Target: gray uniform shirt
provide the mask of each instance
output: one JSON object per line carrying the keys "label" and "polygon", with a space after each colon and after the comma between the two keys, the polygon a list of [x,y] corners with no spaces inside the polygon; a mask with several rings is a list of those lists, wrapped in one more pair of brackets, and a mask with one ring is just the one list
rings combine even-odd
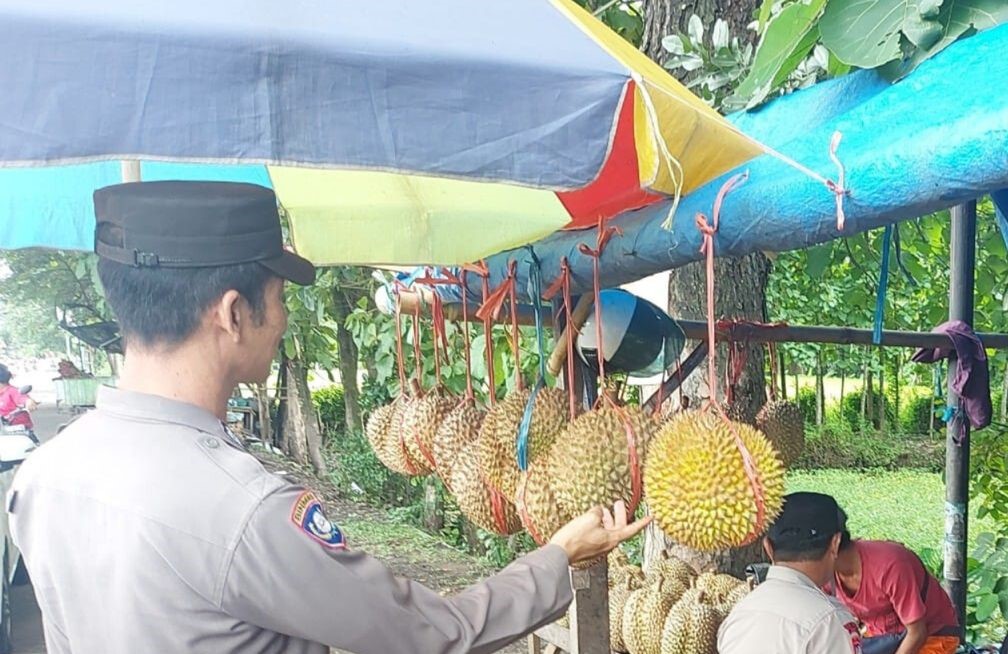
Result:
{"label": "gray uniform shirt", "polygon": [[212,652],[323,654],[329,646],[362,654],[490,652],[563,614],[572,597],[567,559],[561,548],[549,545],[519,560],[495,576],[448,599],[416,583],[394,577],[380,562],[346,548],[339,528],[327,520],[317,499],[309,492],[267,472],[255,458],[235,445],[214,415],[193,406],[158,397],[102,387],[96,410],[80,418],[60,435],[34,452],[19,470],[8,498],[13,538],[23,553],[42,610],[48,654]]}
{"label": "gray uniform shirt", "polygon": [[822,591],[804,574],[788,567],[772,566],[765,580],[735,606],[720,627],[718,637],[718,653],[723,654],[861,654],[860,641],[856,620],[845,607]]}

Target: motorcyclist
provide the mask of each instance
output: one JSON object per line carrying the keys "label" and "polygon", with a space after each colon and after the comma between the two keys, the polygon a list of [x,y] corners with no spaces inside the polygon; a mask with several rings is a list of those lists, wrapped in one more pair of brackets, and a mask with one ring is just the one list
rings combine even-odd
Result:
{"label": "motorcyclist", "polygon": [[20,392],[18,388],[10,385],[10,381],[13,376],[8,367],[0,362],[0,418],[8,419],[10,415],[19,410],[24,409],[30,412],[36,410],[38,406],[36,402],[29,396]]}

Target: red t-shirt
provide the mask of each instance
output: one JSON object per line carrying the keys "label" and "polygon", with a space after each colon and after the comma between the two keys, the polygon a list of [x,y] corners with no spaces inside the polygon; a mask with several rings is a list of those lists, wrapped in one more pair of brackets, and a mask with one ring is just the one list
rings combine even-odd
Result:
{"label": "red t-shirt", "polygon": [[8,385],[0,390],[0,416],[4,416],[19,408],[24,406],[28,399],[28,397],[20,393],[18,389],[12,386]]}
{"label": "red t-shirt", "polygon": [[[898,542],[858,540],[852,543],[861,558],[861,585],[853,596],[848,595],[838,577],[835,581],[837,598],[867,627],[869,635],[900,633],[905,630],[905,625],[924,619],[930,636],[943,629],[956,626],[958,622],[955,610],[948,596],[936,578],[927,571],[915,554]],[[926,578],[928,589],[921,596]]]}

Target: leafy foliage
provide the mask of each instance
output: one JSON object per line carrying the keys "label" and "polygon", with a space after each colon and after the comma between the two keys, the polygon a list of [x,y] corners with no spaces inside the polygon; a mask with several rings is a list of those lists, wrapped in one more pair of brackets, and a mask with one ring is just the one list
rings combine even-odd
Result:
{"label": "leafy foliage", "polygon": [[319,418],[324,437],[344,430],[346,410],[344,402],[344,395],[342,387],[334,385],[312,392],[312,401]]}

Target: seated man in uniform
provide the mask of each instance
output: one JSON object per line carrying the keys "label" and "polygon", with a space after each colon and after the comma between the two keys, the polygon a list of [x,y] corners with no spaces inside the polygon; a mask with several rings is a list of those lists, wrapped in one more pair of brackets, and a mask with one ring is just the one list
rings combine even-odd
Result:
{"label": "seated man in uniform", "polygon": [[820,590],[832,577],[843,529],[841,513],[834,499],[826,495],[801,492],[786,496],[782,513],[770,528],[762,544],[773,563],[765,580],[735,606],[721,625],[718,635],[718,653],[725,654],[860,654],[860,639],[855,618],[838,602]]}
{"label": "seated man in uniform", "polygon": [[228,400],[237,383],[264,381],[287,325],[283,280],[310,285],[316,274],[311,264],[284,249],[276,200],[271,190],[243,183],[148,182],[113,186],[95,192],[100,280],[125,336],[125,360],[117,388],[101,388],[95,410],[74,422],[58,437],[38,449],[20,469],[8,498],[11,529],[29,570],[41,608],[48,654],[204,653],[327,654],[330,647],[362,654],[491,652],[562,615],[573,597],[568,564],[599,558],[644,527],[646,520],[628,525],[626,507],[598,507],[561,528],[545,546],[515,562],[499,574],[453,597],[444,597],[416,583],[395,577],[383,564],[349,547],[315,494],[268,472],[224,427]]}
{"label": "seated man in uniform", "polygon": [[917,555],[900,543],[887,541],[853,540],[846,528],[842,533],[834,583],[835,595],[864,625],[864,649],[866,654],[877,652],[900,654],[953,654],[959,646],[959,629],[956,611],[949,597],[936,578],[929,573]]}

